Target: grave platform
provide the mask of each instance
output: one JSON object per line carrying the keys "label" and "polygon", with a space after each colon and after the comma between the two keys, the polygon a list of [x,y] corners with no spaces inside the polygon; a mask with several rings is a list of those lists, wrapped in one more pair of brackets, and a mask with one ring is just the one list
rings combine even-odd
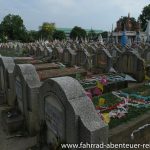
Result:
{"label": "grave platform", "polygon": [[10,134],[18,131],[22,131],[24,129],[22,129],[24,121],[24,120],[23,116],[14,110],[8,109],[4,109],[6,110],[2,110],[1,115],[2,119],[3,123],[2,121],[2,126],[3,126],[5,131],[8,133],[10,133]]}

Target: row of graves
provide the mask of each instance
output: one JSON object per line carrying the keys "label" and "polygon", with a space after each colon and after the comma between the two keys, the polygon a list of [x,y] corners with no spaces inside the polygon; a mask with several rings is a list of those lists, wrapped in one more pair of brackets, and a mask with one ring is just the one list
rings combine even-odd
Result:
{"label": "row of graves", "polygon": [[[103,44],[96,42],[86,43],[79,43],[76,41],[69,41],[63,42],[59,41],[55,41],[53,42],[42,42],[30,43],[18,44],[14,44],[14,49],[18,51],[19,49],[24,52],[25,56],[31,56],[44,61],[47,62],[60,62],[65,65],[70,67],[73,66],[82,67],[93,72],[94,73],[101,73],[116,72],[129,74],[139,82],[142,82],[145,78],[145,74],[149,79],[150,75],[150,56],[150,45],[147,44],[143,45],[133,45],[130,47],[127,46],[123,48],[118,44],[118,45],[113,44],[109,43],[105,45],[101,45]],[[0,51],[5,49],[13,51],[12,46],[13,48],[13,43],[4,43],[0,45]]]}
{"label": "row of graves", "polygon": [[[20,129],[23,133],[28,133],[29,136],[37,136],[37,145],[32,148],[41,149],[47,147],[47,149],[59,149],[62,143],[78,144],[83,143],[96,144],[90,149],[104,149],[107,147],[97,145],[102,143],[106,144],[110,142],[117,143],[148,143],[150,137],[148,133],[150,129],[149,126],[150,88],[150,83],[144,83],[132,88],[128,88],[128,81],[136,81],[128,75],[121,73],[111,73],[101,74],[100,70],[98,74],[96,69],[93,73],[86,69],[79,67],[73,67],[70,65],[67,67],[58,61],[46,63],[40,59],[29,57],[4,57],[0,56],[0,105],[7,104],[11,107],[2,111],[3,126],[6,132],[13,133]],[[125,56],[133,52],[126,52],[121,54],[121,57]],[[137,55],[133,54],[133,58],[138,61]],[[104,56],[102,57],[96,61],[102,61]],[[120,59],[119,65],[124,65]],[[105,49],[103,54],[109,53]],[[125,58],[124,61],[128,61]]]}

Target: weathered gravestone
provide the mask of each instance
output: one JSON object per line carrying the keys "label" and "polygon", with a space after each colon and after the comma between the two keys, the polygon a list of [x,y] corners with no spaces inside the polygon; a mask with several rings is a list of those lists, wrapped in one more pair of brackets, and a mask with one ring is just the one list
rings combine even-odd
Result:
{"label": "weathered gravestone", "polygon": [[127,51],[123,53],[122,54],[118,59],[117,62],[118,62],[116,66],[116,70],[119,72],[125,73],[130,75],[134,77],[138,82],[142,82],[144,80],[145,76],[144,64],[144,60],[140,57],[138,53],[134,51]]}
{"label": "weathered gravestone", "polygon": [[[56,147],[61,143],[74,143],[79,144],[80,142],[87,143],[85,142],[92,143],[103,143],[101,142],[107,143],[108,131],[108,127],[106,126],[98,115],[91,100],[85,95],[85,91],[84,90],[77,80],[74,79],[70,77],[61,77],[57,78],[53,78],[46,80],[43,84],[40,89],[40,117],[41,123],[45,123],[47,128],[44,137],[46,137],[46,142],[49,148],[51,147],[49,146],[56,146]],[[44,132],[40,132],[43,133],[44,135]],[[42,140],[44,139],[39,139]]]}
{"label": "weathered gravestone", "polygon": [[16,92],[17,98],[18,108],[24,116],[25,122],[25,126],[30,135],[35,135],[38,129],[38,98],[39,88],[41,85],[41,83],[38,75],[36,71],[34,66],[30,64],[19,64],[21,65],[16,65],[15,70]]}
{"label": "weathered gravestone", "polygon": [[[38,98],[39,88],[44,80],[49,79],[47,78],[58,76],[62,76],[66,74],[73,75],[71,74],[75,74],[78,72],[84,73],[84,70],[80,69],[76,70],[69,69],[64,71],[61,69],[54,69],[52,68],[57,68],[59,67],[55,64],[52,64],[48,63],[46,64],[39,64],[34,66],[30,64],[22,64],[16,65],[14,74],[16,83],[16,91],[18,108],[20,112],[24,115],[25,122],[25,126],[30,135],[34,135],[37,133],[38,129]],[[42,70],[46,68],[51,70]]]}
{"label": "weathered gravestone", "polygon": [[96,70],[101,73],[109,72],[109,71],[112,66],[112,57],[108,50],[104,48],[98,48],[96,52],[96,54],[93,58],[93,70],[96,71]]}
{"label": "weathered gravestone", "polygon": [[71,66],[75,65],[75,58],[76,54],[75,50],[71,49],[70,47],[66,47],[63,52],[63,63],[66,65]]}
{"label": "weathered gravestone", "polygon": [[3,95],[3,97],[0,101],[4,101],[0,103],[7,103],[7,104],[12,106],[13,105],[14,105],[15,100],[16,96],[15,92],[14,81],[13,71],[14,71],[15,64],[12,58],[10,57],[0,57],[0,87],[1,95]]}

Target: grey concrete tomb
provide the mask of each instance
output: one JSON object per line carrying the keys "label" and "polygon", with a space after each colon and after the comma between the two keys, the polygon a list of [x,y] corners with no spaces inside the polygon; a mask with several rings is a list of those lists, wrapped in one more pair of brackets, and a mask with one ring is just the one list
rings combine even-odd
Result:
{"label": "grey concrete tomb", "polygon": [[3,98],[0,99],[0,101],[3,101],[3,103],[7,103],[8,105],[13,106],[15,101],[16,96],[15,92],[14,81],[14,77],[13,75],[15,64],[13,60],[13,58],[9,57],[0,57],[0,91],[2,96],[3,94]]}
{"label": "grey concrete tomb", "polygon": [[25,122],[25,126],[27,130],[30,135],[34,135],[37,133],[38,127],[38,100],[39,88],[41,85],[41,83],[38,75],[36,71],[34,66],[30,64],[19,64],[21,65],[16,65],[15,69],[15,73],[16,91],[18,108],[20,111],[24,116]]}
{"label": "grey concrete tomb", "polygon": [[108,133],[108,128],[101,119],[98,115],[91,100],[85,95],[85,91],[84,90],[77,80],[74,79],[70,77],[60,77],[58,78],[53,78],[46,80],[43,84],[40,89],[40,118],[41,122],[45,122],[46,126],[47,126],[46,135],[45,134],[46,138],[47,145],[58,145],[61,143],[81,143],[79,142],[87,143],[85,142],[96,144],[104,142],[105,143],[107,143]]}

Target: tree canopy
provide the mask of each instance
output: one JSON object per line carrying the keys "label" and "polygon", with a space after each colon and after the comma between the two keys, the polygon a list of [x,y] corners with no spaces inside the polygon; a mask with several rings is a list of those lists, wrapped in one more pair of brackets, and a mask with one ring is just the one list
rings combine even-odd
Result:
{"label": "tree canopy", "polygon": [[52,40],[53,34],[56,28],[55,25],[55,23],[51,23],[45,22],[42,24],[43,25],[39,27],[39,33],[41,38],[44,39],[48,40]]}
{"label": "tree canopy", "polygon": [[150,20],[150,4],[146,6],[145,6],[142,11],[142,12],[139,17],[138,19],[141,21],[141,26],[144,32],[147,26],[147,21]]}
{"label": "tree canopy", "polygon": [[8,14],[7,17],[6,15],[0,25],[0,33],[2,36],[3,39],[4,37],[8,39],[9,40],[20,40],[24,42],[26,39],[28,35],[27,36],[27,32],[25,26],[24,26],[22,18],[18,15],[14,15]]}
{"label": "tree canopy", "polygon": [[87,35],[85,30],[80,27],[76,26],[71,30],[70,34],[70,38],[75,40],[76,38],[81,39],[86,37],[86,35]]}
{"label": "tree canopy", "polygon": [[56,30],[55,30],[53,35],[53,39],[62,40],[66,39],[66,36],[64,31]]}

